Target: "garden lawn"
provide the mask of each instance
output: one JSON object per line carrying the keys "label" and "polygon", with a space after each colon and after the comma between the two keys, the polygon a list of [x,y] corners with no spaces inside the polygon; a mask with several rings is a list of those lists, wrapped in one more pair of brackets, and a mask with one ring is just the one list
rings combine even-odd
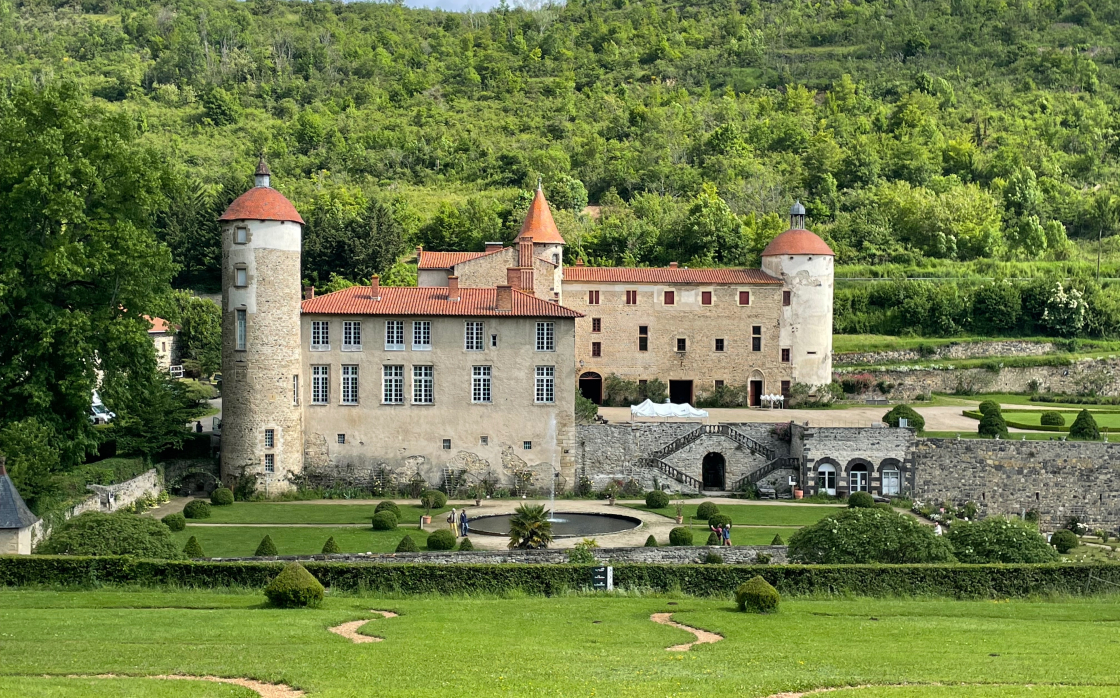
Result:
{"label": "garden lawn", "polygon": [[[797,504],[764,505],[760,504],[726,505],[720,504],[719,509],[720,513],[731,517],[733,525],[776,526],[788,526],[799,527],[812,524],[845,507],[841,506],[809,506]],[[676,509],[675,505],[659,509],[651,509],[642,504],[630,504],[624,506],[644,511],[650,511],[671,518],[676,517]],[[704,500],[693,501],[682,506],[682,510],[686,524],[695,516],[698,505]],[[706,521],[697,521],[692,522],[707,528]]]}
{"label": "garden lawn", "polygon": [[[1032,426],[1040,426],[1041,415],[1045,410],[1013,410],[1003,409],[1002,413],[1006,421],[1026,424]],[[1114,430],[1120,427],[1120,410],[1104,411],[1095,411],[1089,407],[1091,413],[1099,428]],[[1050,411],[1059,412],[1065,419],[1065,428],[1071,427],[1080,409],[1055,409]]]}
{"label": "garden lawn", "polygon": [[1085,405],[1069,403],[1030,401],[1030,395],[1010,393],[990,393],[967,396],[960,396],[943,393],[933,393],[934,402],[928,403],[916,403],[918,407],[924,404],[947,404],[967,406],[971,405],[974,410],[980,401],[992,400],[1004,405],[1024,405],[1043,411],[1048,409],[1063,410],[1079,410],[1083,408],[1091,409],[1116,410],[1120,407],[1113,405]]}
{"label": "garden lawn", "polygon": [[[230,506],[212,507],[212,517],[203,521],[211,523],[370,523],[377,503],[356,504],[269,502],[237,502]],[[401,512],[400,523],[417,525],[425,510],[417,505],[399,505]],[[433,517],[450,509],[432,509]]]}
{"label": "garden lawn", "polygon": [[[850,698],[1103,698],[1120,693],[1120,683],[1107,649],[1120,643],[1120,600],[1113,597],[1044,602],[865,599],[785,600],[779,613],[766,616],[738,613],[729,599],[560,595],[551,597],[467,598],[389,598],[330,595],[319,609],[280,610],[264,607],[260,593],[100,590],[84,591],[5,590],[0,597],[0,695],[27,698],[94,696],[161,698],[251,694],[203,684],[143,679],[68,679],[66,675],[126,674],[136,676],[167,674],[212,675],[286,683],[306,691],[308,698],[531,696],[732,696],[752,698],[829,686],[877,686],[838,694]],[[691,633],[649,622],[654,612],[672,612],[676,621],[723,634],[725,639],[681,654],[664,648],[693,640]],[[358,619],[371,619],[360,632],[385,638],[382,643],[356,644],[326,631],[331,626]],[[376,618],[368,609],[394,610],[399,618]],[[1054,652],[1061,647],[1095,648],[1085,652]]]}
{"label": "garden lawn", "polygon": [[401,526],[395,531],[375,531],[368,527],[255,527],[227,526],[217,527],[188,525],[184,531],[172,533],[181,550],[191,536],[195,536],[202,547],[206,557],[251,557],[265,535],[271,536],[279,555],[299,555],[320,554],[327,539],[333,536],[342,553],[394,552],[401,539],[408,534],[423,550],[428,533],[421,531],[415,526]]}

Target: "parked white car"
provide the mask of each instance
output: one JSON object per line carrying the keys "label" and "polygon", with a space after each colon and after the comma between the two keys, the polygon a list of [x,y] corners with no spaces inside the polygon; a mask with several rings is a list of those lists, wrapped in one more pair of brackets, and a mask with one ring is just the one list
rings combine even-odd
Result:
{"label": "parked white car", "polygon": [[115,417],[114,413],[108,410],[102,402],[97,392],[94,390],[91,408],[91,421],[95,424],[107,424]]}

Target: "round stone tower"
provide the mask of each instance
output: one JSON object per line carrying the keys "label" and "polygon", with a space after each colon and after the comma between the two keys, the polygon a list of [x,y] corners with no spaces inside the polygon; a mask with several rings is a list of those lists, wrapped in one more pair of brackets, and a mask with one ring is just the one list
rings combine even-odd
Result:
{"label": "round stone tower", "polygon": [[783,306],[781,310],[779,343],[781,347],[791,349],[792,381],[815,386],[831,383],[832,326],[834,283],[834,253],[820,237],[805,229],[805,208],[798,202],[791,208],[789,229],[776,237],[762,252],[762,270],[783,281]]}
{"label": "round stone tower", "polygon": [[255,186],[235,200],[219,219],[222,232],[222,287],[223,297],[222,342],[223,398],[221,438],[221,472],[223,481],[230,486],[243,476],[255,477],[258,490],[274,492],[292,488],[291,476],[302,471],[303,449],[300,384],[301,233],[303,221],[293,205],[270,185],[270,174],[263,155],[255,173]]}

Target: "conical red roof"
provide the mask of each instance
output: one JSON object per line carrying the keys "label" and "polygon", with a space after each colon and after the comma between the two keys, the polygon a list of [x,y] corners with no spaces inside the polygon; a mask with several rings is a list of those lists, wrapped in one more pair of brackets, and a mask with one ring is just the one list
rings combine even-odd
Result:
{"label": "conical red roof", "polygon": [[288,221],[304,224],[304,222],[292,203],[276,190],[267,186],[258,186],[247,191],[234,201],[218,220],[222,221],[243,220],[265,220]]}
{"label": "conical red roof", "polygon": [[539,185],[535,196],[527,212],[520,232],[520,236],[528,236],[537,244],[566,244],[558,230],[550,211],[548,203]]}

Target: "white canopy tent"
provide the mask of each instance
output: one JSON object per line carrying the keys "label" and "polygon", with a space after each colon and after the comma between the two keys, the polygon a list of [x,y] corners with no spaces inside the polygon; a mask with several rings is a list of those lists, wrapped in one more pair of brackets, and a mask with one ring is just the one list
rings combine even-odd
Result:
{"label": "white canopy tent", "polygon": [[641,417],[653,417],[698,418],[705,418],[709,416],[707,411],[694,408],[690,404],[655,403],[648,399],[640,404],[631,406],[631,412],[632,418]]}

